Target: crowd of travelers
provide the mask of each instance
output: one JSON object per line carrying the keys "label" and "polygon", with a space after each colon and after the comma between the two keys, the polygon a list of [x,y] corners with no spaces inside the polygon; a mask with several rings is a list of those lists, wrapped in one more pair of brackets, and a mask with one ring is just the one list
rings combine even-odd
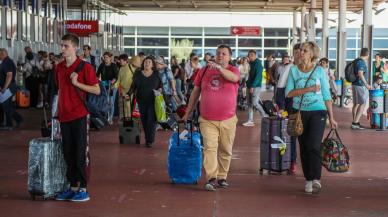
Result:
{"label": "crowd of travelers", "polygon": [[[141,122],[144,130],[145,146],[152,147],[155,142],[155,135],[158,125],[155,115],[154,100],[154,90],[162,91],[168,110],[175,112],[181,104],[187,106],[186,112],[181,119],[185,121],[192,118],[192,113],[199,108],[198,126],[203,139],[203,165],[206,176],[205,190],[214,191],[219,187],[228,188],[227,176],[230,166],[237,122],[238,95],[248,103],[248,120],[241,125],[248,127],[255,126],[254,111],[256,110],[262,119],[269,116],[263,108],[260,95],[263,90],[263,84],[274,89],[274,103],[278,108],[280,114],[287,110],[289,115],[300,109],[305,131],[301,136],[291,138],[291,172],[296,173],[297,154],[296,147],[298,141],[300,148],[301,165],[306,182],[304,190],[308,193],[318,193],[321,189],[321,144],[327,118],[332,129],[338,127],[333,114],[331,84],[335,79],[327,58],[319,58],[319,48],[313,41],[294,45],[292,55],[283,54],[279,63],[273,55],[267,55],[263,65],[255,50],[250,50],[247,56],[232,60],[233,54],[229,45],[219,45],[214,56],[207,52],[201,60],[196,53],[191,53],[186,62],[173,56],[169,62],[162,56],[148,56],[141,52],[129,59],[128,54],[122,54],[116,57],[110,52],[104,52],[101,58],[92,55],[92,48],[88,45],[83,46],[83,52],[79,52],[79,38],[67,33],[62,39],[60,56],[42,51],[35,54],[29,46],[25,48],[25,61],[22,67],[25,78],[24,86],[30,91],[30,107],[42,108],[52,106],[53,95],[58,95],[58,111],[56,115],[60,122],[64,155],[68,168],[67,177],[71,187],[58,196],[56,200],[89,201],[85,164],[85,159],[82,154],[86,152],[87,144],[87,118],[88,112],[78,94],[76,88],[80,89],[83,96],[87,93],[101,94],[99,83],[108,91],[110,109],[108,115],[109,124],[114,124],[118,113],[118,102],[124,103],[124,113],[127,117],[132,115],[131,104],[135,96],[139,109]],[[357,65],[358,79],[353,83],[354,103],[352,129],[363,129],[359,122],[369,95],[368,73],[366,65],[369,51],[363,48]],[[9,58],[5,49],[0,49],[0,89],[3,94],[9,88],[14,95],[17,88],[15,79],[16,67],[13,61]],[[11,97],[1,104],[6,117],[5,127],[12,129],[14,119],[18,128],[24,119],[15,111]],[[375,83],[388,82],[388,64],[384,64],[379,53],[373,65],[373,72]],[[74,72],[81,61],[87,62],[80,71]]]}

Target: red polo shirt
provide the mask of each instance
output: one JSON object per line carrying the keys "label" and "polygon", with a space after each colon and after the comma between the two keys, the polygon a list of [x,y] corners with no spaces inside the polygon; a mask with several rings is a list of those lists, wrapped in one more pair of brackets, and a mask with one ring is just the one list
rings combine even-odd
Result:
{"label": "red polo shirt", "polygon": [[[69,67],[66,66],[66,61],[59,63],[55,69],[56,77],[56,82],[58,86],[59,90],[58,109],[58,117],[60,122],[66,122],[75,120],[87,116],[88,112],[82,101],[76,92],[76,88],[71,82],[70,76],[72,72],[74,72],[76,68],[81,61],[78,57],[75,62]],[[92,86],[98,83],[95,71],[92,65],[86,62],[83,68],[78,74],[78,81],[81,83]],[[82,91],[81,92],[84,98],[86,98],[86,92]]]}

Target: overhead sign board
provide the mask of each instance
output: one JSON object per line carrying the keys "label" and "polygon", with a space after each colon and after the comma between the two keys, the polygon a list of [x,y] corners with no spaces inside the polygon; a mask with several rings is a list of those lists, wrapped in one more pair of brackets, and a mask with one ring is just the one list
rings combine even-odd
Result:
{"label": "overhead sign board", "polygon": [[65,26],[65,30],[66,28],[67,32],[75,34],[81,36],[87,36],[94,33],[99,33],[99,23],[98,21],[82,20],[67,20]]}
{"label": "overhead sign board", "polygon": [[261,31],[259,26],[231,26],[230,31],[231,31],[231,35],[248,36],[260,36]]}

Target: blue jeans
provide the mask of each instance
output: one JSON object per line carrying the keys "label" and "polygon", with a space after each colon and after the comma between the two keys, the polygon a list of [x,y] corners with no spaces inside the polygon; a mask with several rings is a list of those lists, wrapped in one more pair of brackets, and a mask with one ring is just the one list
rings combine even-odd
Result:
{"label": "blue jeans", "polygon": [[182,80],[178,78],[179,79],[175,79],[176,83],[176,89],[178,97],[182,100],[184,100],[184,96],[182,92]]}
{"label": "blue jeans", "polygon": [[13,106],[12,101],[12,97],[10,97],[10,98],[3,102],[2,104],[3,110],[5,114],[6,120],[6,126],[8,127],[12,127],[13,125],[13,119],[18,123],[20,123],[22,121],[22,117],[16,112],[14,107]]}
{"label": "blue jeans", "polygon": [[108,92],[108,101],[110,108],[108,115],[108,120],[112,120],[113,118],[115,107],[115,101],[117,92],[117,88],[111,88],[111,93]]}

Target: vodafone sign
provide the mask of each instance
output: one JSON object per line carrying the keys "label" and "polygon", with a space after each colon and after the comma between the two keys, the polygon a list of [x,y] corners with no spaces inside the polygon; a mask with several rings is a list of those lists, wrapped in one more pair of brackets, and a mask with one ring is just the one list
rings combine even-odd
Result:
{"label": "vodafone sign", "polygon": [[231,34],[232,35],[249,36],[260,36],[260,27],[258,26],[233,26],[230,28]]}
{"label": "vodafone sign", "polygon": [[65,29],[66,29],[68,33],[72,33],[81,36],[87,36],[90,34],[99,32],[99,25],[98,21],[93,21],[87,20],[89,21],[83,20],[67,20],[65,24]]}

